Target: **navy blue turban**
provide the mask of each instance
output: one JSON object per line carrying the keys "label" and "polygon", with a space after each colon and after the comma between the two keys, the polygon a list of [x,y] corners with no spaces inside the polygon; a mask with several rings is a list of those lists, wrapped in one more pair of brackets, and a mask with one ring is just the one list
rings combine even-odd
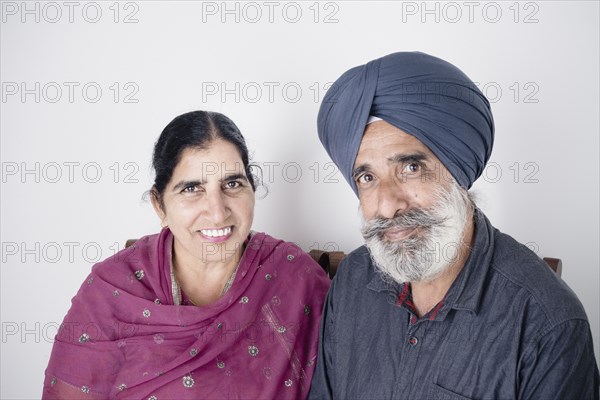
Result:
{"label": "navy blue turban", "polygon": [[494,124],[489,102],[472,81],[455,66],[441,59],[420,52],[401,52],[388,55],[347,71],[333,84],[324,97],[318,116],[318,131],[321,142],[356,194],[357,188],[352,176],[354,164],[369,115],[377,117],[415,137],[430,149],[463,188],[469,189],[482,172],[490,157],[494,139]]}

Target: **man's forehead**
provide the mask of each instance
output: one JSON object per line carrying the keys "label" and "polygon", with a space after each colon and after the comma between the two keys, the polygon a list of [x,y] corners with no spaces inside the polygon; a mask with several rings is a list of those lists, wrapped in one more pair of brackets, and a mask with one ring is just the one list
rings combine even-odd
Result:
{"label": "man's forehead", "polygon": [[395,164],[404,164],[414,162],[424,162],[428,170],[446,170],[446,167],[438,158],[425,144],[415,137],[392,125],[384,121],[379,121],[367,125],[353,167],[353,175],[362,171],[376,169],[386,165],[391,166]]}
{"label": "man's forehead", "polygon": [[392,140],[399,143],[414,144],[418,144],[424,147],[426,147],[419,139],[397,127],[390,124],[380,119],[379,121],[373,122],[367,125],[363,134],[361,141],[361,145],[366,141],[372,140],[376,141],[393,139]]}
{"label": "man's forehead", "polygon": [[376,153],[382,156],[389,156],[388,153],[407,152],[419,152],[427,156],[432,159],[438,160],[428,147],[415,137],[392,125],[384,121],[378,121],[367,125],[361,141],[357,155],[357,161],[364,155],[369,154],[370,159]]}

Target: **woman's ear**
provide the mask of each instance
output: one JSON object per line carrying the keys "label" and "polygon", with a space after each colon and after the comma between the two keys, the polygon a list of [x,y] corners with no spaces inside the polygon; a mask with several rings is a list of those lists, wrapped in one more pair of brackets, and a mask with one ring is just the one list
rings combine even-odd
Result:
{"label": "woman's ear", "polygon": [[163,227],[168,226],[168,224],[166,220],[166,214],[163,208],[162,202],[159,198],[160,194],[157,191],[155,187],[153,187],[150,192],[150,196],[153,207],[157,215],[161,221],[161,226]]}

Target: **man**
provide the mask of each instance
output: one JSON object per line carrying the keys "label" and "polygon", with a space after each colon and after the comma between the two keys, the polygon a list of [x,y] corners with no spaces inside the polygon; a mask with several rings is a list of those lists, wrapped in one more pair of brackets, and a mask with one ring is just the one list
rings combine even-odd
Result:
{"label": "man", "polygon": [[366,246],[358,248],[343,261],[329,291],[322,322],[319,357],[309,399],[599,399],[599,379],[589,324],[583,308],[575,294],[535,254],[509,236],[498,231],[472,201],[467,191],[480,175],[490,157],[494,136],[494,125],[489,103],[468,77],[450,63],[422,53],[395,53],[345,72],[329,90],[319,111],[318,126],[321,142],[359,198]]}

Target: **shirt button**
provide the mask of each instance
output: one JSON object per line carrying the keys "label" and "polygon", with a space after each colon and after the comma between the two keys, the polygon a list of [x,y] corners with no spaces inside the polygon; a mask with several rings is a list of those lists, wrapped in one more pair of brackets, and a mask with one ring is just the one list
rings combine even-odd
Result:
{"label": "shirt button", "polygon": [[418,343],[418,339],[414,336],[409,339],[409,344],[412,346],[416,346]]}

